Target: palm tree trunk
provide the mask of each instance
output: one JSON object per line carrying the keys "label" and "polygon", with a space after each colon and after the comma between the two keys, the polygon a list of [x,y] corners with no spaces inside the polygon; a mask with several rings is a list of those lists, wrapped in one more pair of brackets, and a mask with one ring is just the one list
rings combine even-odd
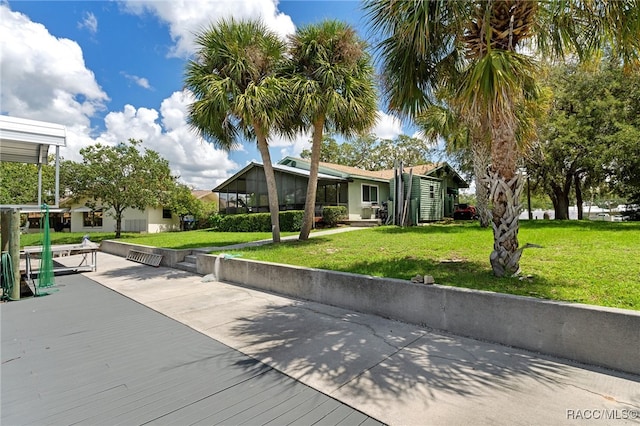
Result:
{"label": "palm tree trunk", "polygon": [[272,230],[272,239],[274,243],[280,243],[279,212],[279,203],[276,182],[267,141],[265,135],[259,130],[258,126],[254,126],[256,134],[258,148],[262,158],[267,186],[269,208],[271,216]]}
{"label": "palm tree trunk", "polygon": [[324,123],[324,117],[317,119],[314,123],[314,127],[312,141],[312,148],[310,166],[310,172],[306,196],[303,224],[298,240],[308,240],[314,219],[315,202],[317,190],[318,173],[322,142]]}
{"label": "palm tree trunk", "polygon": [[517,173],[516,158],[515,119],[503,116],[501,118],[492,120],[492,170],[490,174],[490,197],[493,204],[492,215],[494,238],[494,249],[490,256],[490,260],[494,274],[499,277],[517,275],[520,271],[519,262],[522,251],[518,249],[518,237],[520,206],[520,197],[524,187],[522,176]]}
{"label": "palm tree trunk", "polygon": [[478,135],[472,135],[472,150],[476,192],[476,206],[481,228],[487,228],[491,220],[491,213],[489,207],[489,183],[488,169],[490,162],[490,151],[488,145],[482,136]]}

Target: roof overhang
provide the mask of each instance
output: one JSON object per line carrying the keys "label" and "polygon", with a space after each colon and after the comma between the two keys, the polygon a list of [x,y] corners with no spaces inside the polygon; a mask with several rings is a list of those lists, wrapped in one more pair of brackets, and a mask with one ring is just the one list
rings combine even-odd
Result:
{"label": "roof overhang", "polygon": [[[217,186],[211,192],[219,192],[236,180],[240,178],[252,168],[264,168],[263,164],[252,162]],[[273,164],[272,166],[275,172],[279,172],[287,174],[301,176],[309,179],[310,171],[280,164]],[[337,183],[342,182],[348,182],[348,179],[343,178],[321,173],[318,173],[318,182],[333,182]]]}
{"label": "roof overhang", "polygon": [[453,178],[453,179],[457,181],[459,185],[459,188],[469,188],[469,184],[447,163],[443,162],[435,168],[428,172],[425,176],[434,176],[438,177],[438,173],[441,171],[444,173],[450,174]]}
{"label": "roof overhang", "polygon": [[[44,165],[48,163],[49,146],[55,146],[55,202],[53,207],[57,208],[59,204],[59,147],[66,147],[66,130],[65,126],[57,124],[8,116],[0,115],[0,161]],[[38,167],[38,206],[41,205],[42,191],[41,183],[42,169]],[[0,209],[6,210],[34,207],[31,205],[18,206],[13,205],[1,205]]]}
{"label": "roof overhang", "polygon": [[57,124],[0,115],[0,161],[36,164],[46,164],[49,146],[53,146],[62,147],[66,146],[66,130],[65,126]]}

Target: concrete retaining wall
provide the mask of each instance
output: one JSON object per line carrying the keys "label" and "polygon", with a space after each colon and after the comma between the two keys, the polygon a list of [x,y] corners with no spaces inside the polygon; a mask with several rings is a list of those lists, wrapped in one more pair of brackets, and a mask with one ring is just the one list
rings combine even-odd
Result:
{"label": "concrete retaining wall", "polygon": [[635,311],[567,303],[445,286],[416,284],[404,280],[388,279],[338,272],[274,264],[240,259],[219,258],[215,268],[216,256],[201,255],[197,257],[198,272],[204,274],[212,273],[217,269],[219,279],[281,294],[447,331],[452,333],[511,346],[640,375],[640,312]]}
{"label": "concrete retaining wall", "polygon": [[[276,293],[433,328],[468,337],[489,341],[626,372],[640,374],[640,312],[628,310],[567,303],[445,286],[416,284],[407,281],[253,261],[240,258],[225,258],[197,253],[197,271],[203,275],[215,272],[218,279]],[[105,241],[101,249],[124,257],[129,247],[115,252],[113,246]]]}
{"label": "concrete retaining wall", "polygon": [[101,251],[123,257],[126,257],[130,249],[138,250],[145,253],[158,254],[162,254],[162,259],[160,265],[168,267],[175,268],[176,264],[183,261],[186,256],[191,254],[192,250],[189,249],[179,250],[158,248],[154,247],[139,245],[116,241],[108,240],[101,241],[100,247]]}

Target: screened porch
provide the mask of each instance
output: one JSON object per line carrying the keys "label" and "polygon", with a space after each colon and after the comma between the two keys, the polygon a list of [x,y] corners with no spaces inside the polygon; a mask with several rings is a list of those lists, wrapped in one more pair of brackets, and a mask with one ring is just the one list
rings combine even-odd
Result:
{"label": "screened porch", "polygon": [[[269,211],[267,188],[263,165],[253,162],[229,179],[212,190],[219,195],[219,213],[227,214],[265,212]],[[277,164],[273,164],[274,168],[280,211],[291,210],[304,210],[309,172],[304,170]],[[344,206],[348,208],[348,180],[325,174],[319,174],[316,198],[316,215],[321,214],[322,208],[326,206]]]}

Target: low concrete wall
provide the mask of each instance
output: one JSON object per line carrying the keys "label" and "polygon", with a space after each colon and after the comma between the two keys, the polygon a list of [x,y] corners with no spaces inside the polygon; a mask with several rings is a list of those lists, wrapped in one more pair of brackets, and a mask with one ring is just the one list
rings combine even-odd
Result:
{"label": "low concrete wall", "polygon": [[123,257],[126,257],[130,249],[138,250],[145,253],[158,254],[162,255],[160,266],[175,268],[176,264],[183,261],[186,256],[191,254],[192,250],[190,249],[179,250],[159,248],[122,242],[110,240],[105,240],[101,242],[100,247],[101,251]]}
{"label": "low concrete wall", "polygon": [[626,372],[640,374],[640,312],[635,311],[567,303],[445,286],[416,284],[403,280],[389,279],[338,272],[252,261],[239,258],[219,258],[209,255],[198,255],[197,260],[198,272],[204,274],[213,273],[216,269],[218,279],[272,292],[447,331],[452,333],[520,348]]}
{"label": "low concrete wall", "polygon": [[[240,258],[226,258],[196,253],[197,273],[204,275],[215,272],[218,279],[284,295],[326,304],[446,331],[463,336],[489,341],[635,374],[640,374],[640,312],[628,310],[567,303],[446,286],[416,284],[403,280],[382,278],[248,260]],[[125,257],[130,248],[164,255],[162,265],[172,267],[190,254],[190,250],[169,250],[103,240],[102,251]]]}

